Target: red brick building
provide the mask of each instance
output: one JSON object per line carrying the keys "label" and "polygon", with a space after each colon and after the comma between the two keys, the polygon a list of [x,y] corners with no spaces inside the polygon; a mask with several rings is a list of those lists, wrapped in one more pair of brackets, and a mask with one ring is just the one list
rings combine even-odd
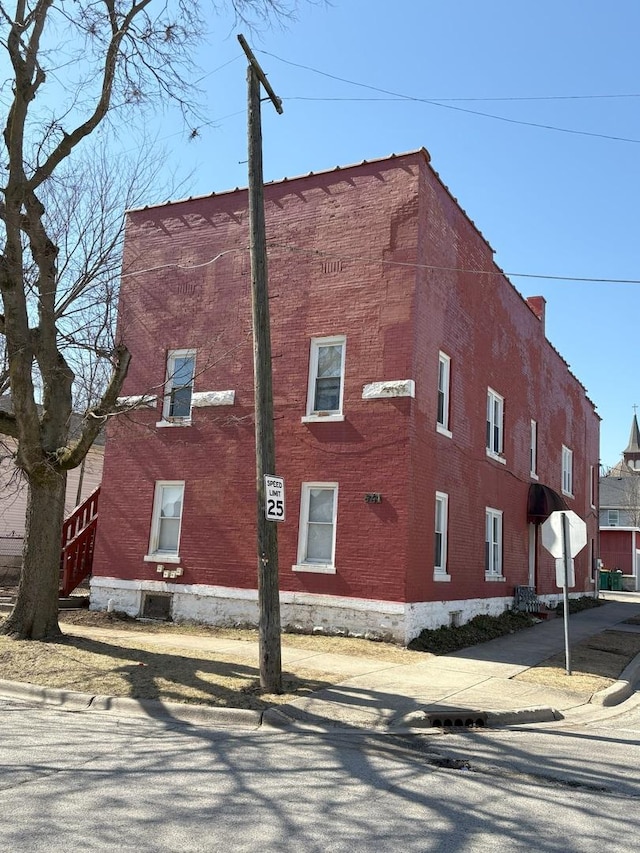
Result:
{"label": "red brick building", "polygon": [[629,441],[620,461],[600,479],[600,555],[603,569],[622,575],[618,579],[613,575],[601,575],[601,586],[606,589],[613,584],[616,589],[620,584],[625,591],[640,591],[640,428],[634,411]]}
{"label": "red brick building", "polygon": [[[516,586],[531,586],[545,600],[557,598],[554,564],[539,542],[539,522],[564,502],[588,522],[589,547],[576,559],[576,594],[593,591],[592,572],[598,523],[596,509],[599,419],[583,388],[544,334],[544,299],[524,300],[493,262],[493,251],[432,169],[426,150],[269,184],[265,187],[278,474],[286,479],[287,520],[278,526],[282,625],[317,626],[410,639],[422,629],[510,607]],[[146,407],[111,421],[106,454],[91,605],[140,613],[160,595],[173,617],[227,623],[256,620],[255,489],[252,358],[247,199],[244,189],[132,211],[128,215],[118,332],[134,355],[124,391],[133,402],[145,396]]]}

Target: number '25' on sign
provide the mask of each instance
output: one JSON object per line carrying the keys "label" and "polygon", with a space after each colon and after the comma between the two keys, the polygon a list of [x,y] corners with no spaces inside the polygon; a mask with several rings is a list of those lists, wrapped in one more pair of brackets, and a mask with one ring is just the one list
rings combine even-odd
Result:
{"label": "number '25' on sign", "polygon": [[285,520],[285,495],[284,482],[283,478],[278,477],[271,475],[264,475],[265,487],[265,516],[267,520],[281,522]]}

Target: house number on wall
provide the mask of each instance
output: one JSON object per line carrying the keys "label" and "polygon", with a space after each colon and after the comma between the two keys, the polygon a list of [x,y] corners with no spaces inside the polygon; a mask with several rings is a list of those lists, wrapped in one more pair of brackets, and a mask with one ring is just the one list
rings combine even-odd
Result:
{"label": "house number on wall", "polygon": [[382,498],[380,493],[365,493],[365,502],[370,503],[381,503]]}

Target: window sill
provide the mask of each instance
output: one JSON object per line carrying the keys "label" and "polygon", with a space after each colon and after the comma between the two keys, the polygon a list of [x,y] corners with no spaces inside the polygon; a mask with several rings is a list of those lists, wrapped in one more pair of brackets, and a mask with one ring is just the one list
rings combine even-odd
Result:
{"label": "window sill", "polygon": [[487,448],[486,451],[486,455],[487,457],[504,465],[506,465],[506,459],[503,455],[499,455]]}
{"label": "window sill", "polygon": [[568,492],[564,490],[562,490],[562,495],[571,499],[575,499],[575,495],[570,492]]}
{"label": "window sill", "polygon": [[174,421],[162,420],[155,424],[156,428],[175,427],[181,427],[192,426],[192,421],[190,417],[189,419],[179,420]]}
{"label": "window sill", "polygon": [[485,581],[490,582],[506,582],[506,578],[502,575],[493,574],[485,573]]}
{"label": "window sill", "polygon": [[538,481],[539,479],[539,477],[534,471],[530,472],[530,478],[533,480]]}
{"label": "window sill", "polygon": [[452,432],[441,424],[437,422],[436,427],[436,431],[440,434],[448,438],[452,438]]}
{"label": "window sill", "polygon": [[452,577],[448,573],[442,572],[434,571],[433,578],[434,582],[450,582]]}
{"label": "window sill", "polygon": [[180,564],[181,560],[180,555],[155,553],[153,554],[148,554],[143,557],[144,562]]}
{"label": "window sill", "polygon": [[301,564],[296,564],[292,565],[292,570],[298,572],[320,573],[329,574],[336,574],[336,569],[335,565],[319,563],[303,563]]}
{"label": "window sill", "polygon": [[311,414],[301,417],[301,423],[312,423],[335,422],[343,422],[345,419],[344,415],[339,413],[325,415]]}

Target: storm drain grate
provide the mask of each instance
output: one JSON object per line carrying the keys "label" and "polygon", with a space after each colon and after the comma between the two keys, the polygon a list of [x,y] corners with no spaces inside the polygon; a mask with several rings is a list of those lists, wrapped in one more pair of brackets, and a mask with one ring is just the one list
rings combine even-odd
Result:
{"label": "storm drain grate", "polygon": [[483,712],[465,712],[467,713],[444,714],[431,714],[426,716],[432,727],[441,728],[479,728],[487,726],[487,714]]}

